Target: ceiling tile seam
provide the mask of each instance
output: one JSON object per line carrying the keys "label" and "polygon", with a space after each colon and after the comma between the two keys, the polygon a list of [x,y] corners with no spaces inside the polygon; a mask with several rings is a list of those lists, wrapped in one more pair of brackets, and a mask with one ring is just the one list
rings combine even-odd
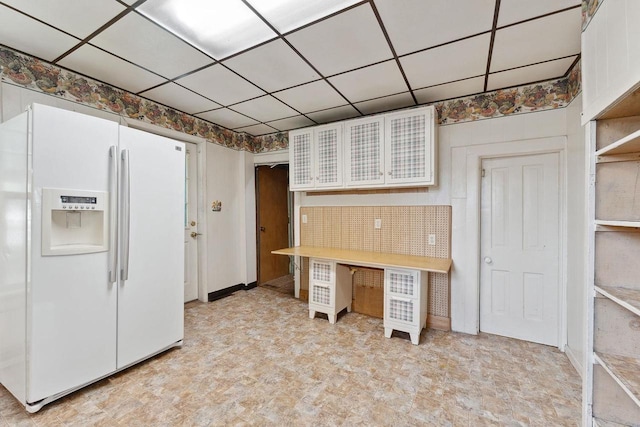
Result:
{"label": "ceiling tile seam", "polygon": [[72,34],[53,25],[42,20],[16,8],[12,6],[0,1],[0,5],[12,10],[20,14],[38,22],[50,28],[63,33],[66,35],[71,37],[79,41],[83,40]]}
{"label": "ceiling tile seam", "polygon": [[484,92],[488,91],[487,90],[489,76],[491,65],[492,55],[495,39],[497,28],[498,19],[500,8],[500,0],[495,0],[495,7],[490,40],[487,61],[484,82]]}
{"label": "ceiling tile seam", "polygon": [[513,67],[489,72],[489,75],[515,70],[528,67],[542,64],[556,61],[569,58],[572,58],[579,55],[579,53],[572,53],[574,54],[567,55],[560,57],[550,59]]}
{"label": "ceiling tile seam", "polygon": [[[353,108],[362,116],[364,115],[360,110],[353,105],[350,100],[331,83],[323,73],[322,73],[296,48],[265,18],[253,8],[253,6],[249,4],[247,0],[240,0],[257,16],[277,34],[280,39],[284,42],[308,65],[329,85]],[[353,8],[357,5],[352,5],[352,6],[333,13],[324,19],[335,16]],[[368,1],[364,1],[357,4],[358,6],[369,2]],[[305,116],[316,124],[319,123],[309,117]],[[305,27],[304,26],[294,30],[297,31]],[[280,102],[284,102],[278,98],[277,98]],[[315,22],[320,22],[322,19]],[[287,106],[292,107],[285,103]],[[269,94],[273,96],[270,92]]]}
{"label": "ceiling tile seam", "polygon": [[111,26],[116,22],[134,10],[134,8],[141,4],[147,0],[140,0],[133,5],[128,7],[124,10],[83,39],[76,45],[53,60],[52,63],[56,64],[60,61],[86,44],[92,39],[104,31]]}
{"label": "ceiling tile seam", "polygon": [[[182,74],[173,78],[167,78],[167,81],[150,87],[138,92],[138,94],[143,92],[148,91],[169,83],[174,83],[179,85],[177,81],[178,80],[213,66],[217,64],[218,62],[214,60],[215,62],[199,67],[191,71]],[[204,97],[210,100],[219,104],[219,103],[207,97]],[[180,85],[182,88],[189,89],[184,86]]]}
{"label": "ceiling tile seam", "polygon": [[576,65],[580,62],[581,58],[581,54],[578,54],[576,58],[568,68],[564,75],[564,77],[568,77],[571,72]]}
{"label": "ceiling tile seam", "polygon": [[[244,115],[244,114],[232,109],[231,107],[236,106],[240,104],[258,99],[266,96],[270,96],[298,113],[298,115],[302,115],[310,119],[303,113],[297,109],[291,106],[287,103],[278,98],[271,93],[265,91],[267,95],[262,95],[234,103],[224,106],[227,108]],[[251,119],[258,121],[262,122],[254,118]],[[290,116],[293,117],[295,116]]]}
{"label": "ceiling tile seam", "polygon": [[284,33],[277,32],[284,38],[294,33],[307,28],[324,21],[361,6],[369,2],[371,0],[364,0],[349,6],[313,21],[299,27],[293,29]]}
{"label": "ceiling tile seam", "polygon": [[442,47],[459,42],[467,40],[472,38],[491,33],[491,30],[488,30],[460,38],[435,45],[409,52],[405,54],[399,55],[399,58],[403,58],[412,55],[434,49]]}
{"label": "ceiling tile seam", "polygon": [[412,98],[414,102],[414,105],[418,105],[417,99],[413,91],[409,81],[403,68],[400,62],[399,58],[384,24],[377,8],[372,0],[370,0],[369,3],[372,9],[377,21],[380,28],[385,38],[392,53],[393,57],[405,83]]}
{"label": "ceiling tile seam", "polygon": [[[255,125],[260,124],[265,124],[269,121],[281,120],[282,119],[287,118],[289,117],[285,117],[272,120],[265,121],[259,120],[253,117],[239,111],[232,108],[232,106],[228,106],[230,107],[225,107],[229,110],[242,115],[255,121],[259,123],[253,124]],[[298,114],[302,115],[302,112]],[[296,117],[294,116],[288,116],[291,117]],[[239,104],[235,104],[233,105],[237,105]],[[249,126],[253,126],[253,125],[249,125]],[[245,127],[247,126],[243,126],[241,127]],[[245,102],[247,101],[242,101]]]}
{"label": "ceiling tile seam", "polygon": [[475,79],[480,77],[484,77],[484,74],[481,74],[473,76],[459,79],[458,79],[442,83],[421,87],[414,89],[416,91],[437,87],[454,83]]}
{"label": "ceiling tile seam", "polygon": [[497,28],[497,30],[500,30],[514,26],[525,23],[540,19],[565,12],[577,8],[581,8],[581,5],[571,6],[566,8],[554,11],[541,15],[505,25]]}

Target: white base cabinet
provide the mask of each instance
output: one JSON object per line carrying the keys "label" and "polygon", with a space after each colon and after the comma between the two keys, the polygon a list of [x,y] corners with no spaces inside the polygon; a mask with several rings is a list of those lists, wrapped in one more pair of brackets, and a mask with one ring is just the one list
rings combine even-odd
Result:
{"label": "white base cabinet", "polygon": [[427,280],[428,273],[416,270],[392,269],[385,269],[384,276],[384,321],[385,337],[390,338],[393,330],[403,331],[410,334],[412,344],[418,345],[421,331],[426,325],[428,293]]}
{"label": "white base cabinet", "polygon": [[329,322],[332,324],[336,323],[337,314],[346,308],[348,312],[351,312],[352,302],[352,292],[351,275],[348,267],[342,264],[338,264],[334,261],[325,260],[310,258],[309,263],[309,316],[312,320],[317,312],[327,314]]}

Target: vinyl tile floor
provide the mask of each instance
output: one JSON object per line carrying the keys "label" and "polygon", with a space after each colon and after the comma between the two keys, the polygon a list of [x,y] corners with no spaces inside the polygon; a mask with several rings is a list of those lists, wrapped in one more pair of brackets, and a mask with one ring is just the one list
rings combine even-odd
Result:
{"label": "vinyl tile floor", "polygon": [[191,303],[186,305],[184,347],[171,350],[47,405],[36,414],[30,414],[0,385],[0,426],[210,426],[261,425],[296,426],[314,425],[417,426],[469,426],[492,425],[517,426],[578,426],[580,422],[581,379],[564,354],[551,347],[485,334],[476,336],[423,329],[419,346],[412,345],[407,334],[395,332],[391,339],[384,338],[382,320],[357,313],[344,313],[333,326],[321,314],[310,320],[306,303],[259,286],[211,303]]}

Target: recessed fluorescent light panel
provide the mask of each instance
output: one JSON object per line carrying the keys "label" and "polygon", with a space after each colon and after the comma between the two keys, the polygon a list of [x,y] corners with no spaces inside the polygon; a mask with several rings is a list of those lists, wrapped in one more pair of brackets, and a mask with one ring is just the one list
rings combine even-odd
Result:
{"label": "recessed fluorescent light panel", "polygon": [[286,33],[309,23],[360,2],[360,0],[247,0],[251,5],[281,33]]}
{"label": "recessed fluorescent light panel", "polygon": [[221,59],[277,36],[267,25],[240,0],[149,0],[136,9],[146,16],[200,49],[216,59]]}

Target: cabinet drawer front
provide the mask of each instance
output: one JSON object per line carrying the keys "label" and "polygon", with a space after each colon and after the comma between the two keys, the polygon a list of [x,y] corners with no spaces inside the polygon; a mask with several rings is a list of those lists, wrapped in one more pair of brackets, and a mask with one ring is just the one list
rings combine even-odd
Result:
{"label": "cabinet drawer front", "polygon": [[400,296],[414,298],[418,297],[419,281],[418,272],[414,271],[408,271],[388,269],[385,272],[385,289],[387,293]]}
{"label": "cabinet drawer front", "polygon": [[311,303],[324,305],[330,307],[334,305],[331,286],[312,283],[311,286],[310,299]]}
{"label": "cabinet drawer front", "polygon": [[310,273],[311,273],[310,277],[311,281],[318,281],[326,283],[334,283],[335,279],[335,264],[333,263],[311,260]]}
{"label": "cabinet drawer front", "polygon": [[385,319],[387,319],[398,322],[414,325],[418,325],[419,309],[419,301],[414,299],[401,298],[390,296],[389,295],[385,297],[387,302],[386,307]]}

